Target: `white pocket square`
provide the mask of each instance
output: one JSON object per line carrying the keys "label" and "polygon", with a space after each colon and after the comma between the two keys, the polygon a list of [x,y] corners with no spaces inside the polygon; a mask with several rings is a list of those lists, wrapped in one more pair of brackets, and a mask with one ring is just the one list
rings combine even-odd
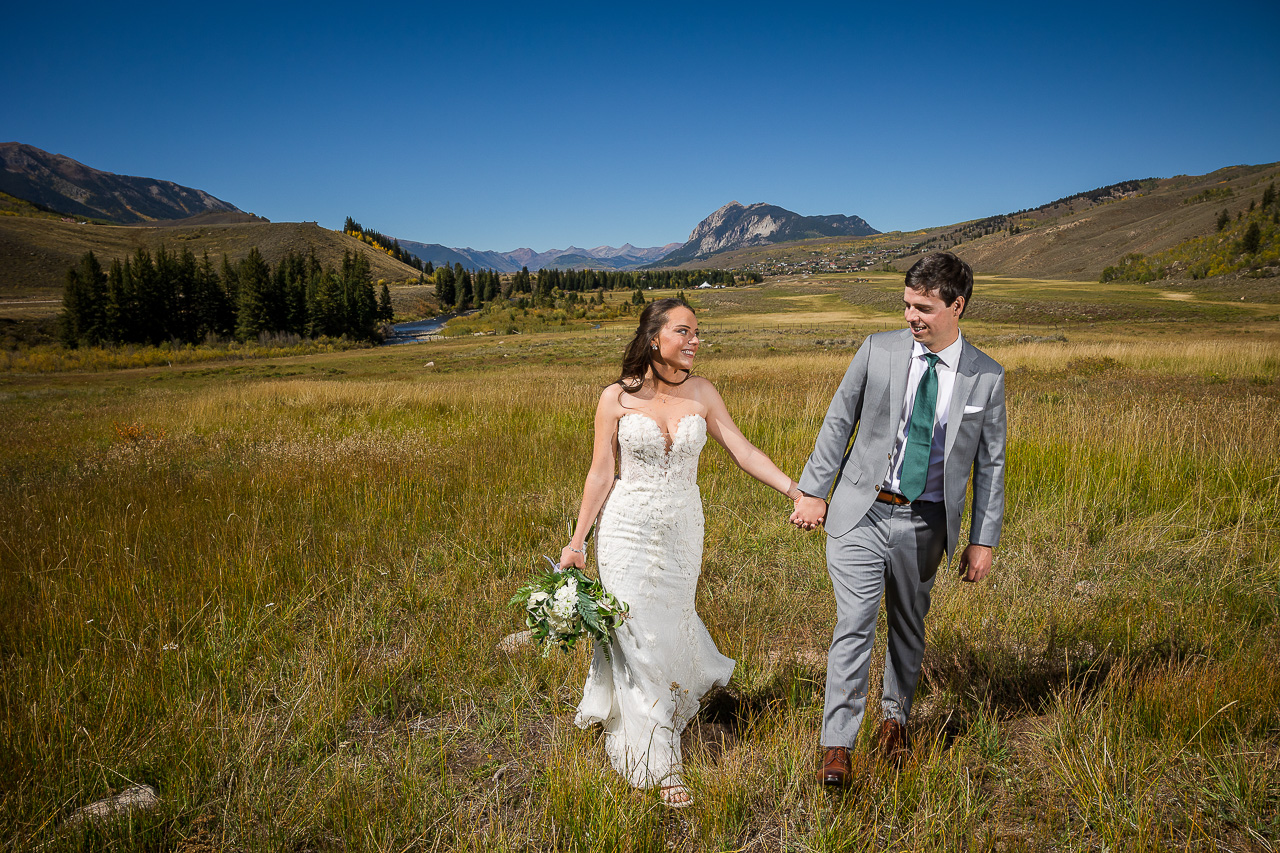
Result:
{"label": "white pocket square", "polygon": [[983,411],[983,406],[969,406],[965,405],[963,414],[967,415]]}

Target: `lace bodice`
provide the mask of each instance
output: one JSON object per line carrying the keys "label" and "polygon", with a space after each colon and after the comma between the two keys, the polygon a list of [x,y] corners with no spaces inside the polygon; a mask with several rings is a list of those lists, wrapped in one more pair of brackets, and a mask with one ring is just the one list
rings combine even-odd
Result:
{"label": "lace bodice", "polygon": [[706,421],[701,415],[694,413],[683,416],[677,425],[669,448],[665,436],[657,421],[647,415],[639,413],[627,413],[618,422],[618,440],[620,451],[620,479],[623,484],[632,487],[679,490],[696,489],[698,459],[706,441]]}

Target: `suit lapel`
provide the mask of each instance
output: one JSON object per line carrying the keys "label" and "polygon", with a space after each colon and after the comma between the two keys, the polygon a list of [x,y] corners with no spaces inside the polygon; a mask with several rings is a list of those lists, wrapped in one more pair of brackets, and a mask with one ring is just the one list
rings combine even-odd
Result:
{"label": "suit lapel", "polygon": [[889,399],[891,407],[890,414],[891,430],[898,427],[904,405],[914,339],[908,330],[898,338],[898,345],[891,351],[890,362],[890,392]]}
{"label": "suit lapel", "polygon": [[951,396],[944,448],[944,460],[949,457],[958,434],[965,406],[968,402],[977,380],[976,358],[976,350],[966,341],[963,345]]}

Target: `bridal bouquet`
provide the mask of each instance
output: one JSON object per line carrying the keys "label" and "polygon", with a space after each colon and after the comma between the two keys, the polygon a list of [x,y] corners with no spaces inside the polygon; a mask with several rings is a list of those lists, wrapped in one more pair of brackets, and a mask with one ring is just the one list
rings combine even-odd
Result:
{"label": "bridal bouquet", "polygon": [[572,649],[582,636],[589,636],[597,642],[608,657],[610,641],[614,630],[627,617],[628,606],[606,591],[598,581],[588,578],[577,568],[562,569],[545,556],[551,568],[522,587],[512,599],[510,604],[523,606],[526,611],[525,622],[532,632],[532,639],[541,646],[544,658],[555,645],[564,650]]}

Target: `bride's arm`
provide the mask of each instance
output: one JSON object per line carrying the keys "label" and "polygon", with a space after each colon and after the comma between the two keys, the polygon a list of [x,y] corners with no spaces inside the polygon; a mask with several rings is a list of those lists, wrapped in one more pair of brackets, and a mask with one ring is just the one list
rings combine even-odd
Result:
{"label": "bride's arm", "polygon": [[768,456],[753,445],[740,431],[732,419],[721,397],[709,381],[702,380],[698,389],[698,399],[708,407],[707,421],[708,432],[726,451],[738,467],[758,480],[794,500],[800,496],[798,485],[779,469]]}
{"label": "bride's arm", "polygon": [[613,485],[615,464],[614,448],[617,425],[622,412],[618,399],[618,388],[612,385],[603,390],[597,406],[594,423],[594,435],[592,459],[585,483],[577,521],[570,543],[562,550],[560,562],[563,567],[574,566],[585,569],[585,539]]}

